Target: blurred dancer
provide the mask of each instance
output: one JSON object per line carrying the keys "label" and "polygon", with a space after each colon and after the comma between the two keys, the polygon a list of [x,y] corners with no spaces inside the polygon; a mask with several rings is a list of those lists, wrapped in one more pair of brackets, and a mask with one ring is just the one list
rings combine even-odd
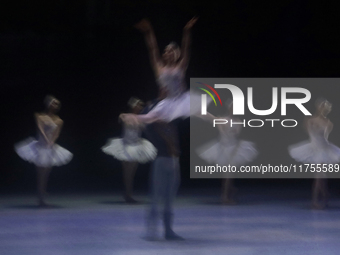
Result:
{"label": "blurred dancer", "polygon": [[[157,240],[157,225],[160,213],[159,208],[160,204],[163,204],[163,217],[165,232],[165,238],[168,240],[185,240],[173,232],[172,228],[173,220],[173,203],[179,186],[180,178],[179,151],[179,141],[178,137],[177,126],[175,122],[166,123],[159,121],[146,126],[145,130],[144,130],[147,137],[154,145],[157,148],[158,152],[156,159],[152,162],[152,169],[150,177],[151,193],[151,207],[147,217],[147,240]],[[160,89],[159,97],[150,104],[144,111],[146,113],[156,106],[166,95],[165,89]]]}
{"label": "blurred dancer", "polygon": [[39,113],[35,113],[35,117],[38,130],[38,140],[30,138],[14,146],[18,155],[23,159],[36,165],[37,171],[37,187],[39,203],[40,206],[47,206],[44,199],[45,195],[49,176],[52,166],[60,166],[68,163],[72,159],[73,155],[67,150],[56,144],[55,143],[59,136],[63,123],[57,114],[60,108],[60,101],[52,96],[46,96],[45,101],[45,112]]}
{"label": "blurred dancer", "polygon": [[[290,156],[299,162],[305,163],[322,164],[335,164],[340,162],[340,148],[328,142],[328,137],[333,128],[333,124],[327,117],[332,108],[332,104],[325,99],[321,98],[316,100],[316,111],[314,115],[305,120],[305,127],[309,136],[309,141],[304,141],[298,144],[293,145],[288,148]],[[328,192],[326,174],[322,172],[323,173],[316,173],[312,190],[312,209],[324,209],[327,205],[329,193]]]}
{"label": "blurred dancer", "polygon": [[[219,133],[219,138],[200,147],[197,151],[200,157],[210,164],[217,164],[221,166],[227,166],[229,165],[238,167],[254,160],[258,153],[253,143],[251,142],[238,139],[238,137],[241,131],[241,124],[230,125],[231,121],[239,123],[241,120],[232,116],[233,108],[232,101],[226,103],[228,108],[229,116],[221,118],[228,120],[228,123],[223,125],[217,125]],[[222,204],[235,204],[235,197],[236,189],[234,185],[231,173],[228,173],[222,181],[222,192],[221,196]],[[207,112],[207,115],[196,115],[210,122],[217,118],[219,118]]]}
{"label": "blurred dancer", "polygon": [[[124,198],[127,203],[133,203],[138,202],[132,197],[133,191],[133,182],[138,163],[145,163],[152,160],[156,157],[157,151],[155,147],[151,143],[145,139],[141,139],[141,126],[132,125],[127,122],[123,122],[123,138],[118,138],[110,139],[106,145],[102,147],[102,151],[107,154],[111,155],[122,162],[125,191]],[[131,98],[128,103],[129,108],[133,114],[138,114],[143,108],[143,102],[136,98]]]}
{"label": "blurred dancer", "polygon": [[[184,26],[181,50],[178,45],[173,42],[166,46],[166,47],[161,57],[160,55],[156,39],[152,26],[148,20],[144,19],[134,26],[141,31],[144,35],[147,47],[148,47],[151,64],[153,69],[159,86],[165,89],[167,96],[161,101],[149,112],[147,114],[135,115],[130,114],[121,116],[130,121],[136,123],[140,122],[145,123],[151,123],[158,120],[169,122],[180,117],[184,118],[190,116],[190,92],[185,92],[186,88],[184,80],[189,61],[189,54],[191,38],[191,30],[198,19],[194,17]],[[191,106],[191,112],[200,111],[200,95],[193,95],[192,93],[191,98],[192,99],[197,97],[197,107]]]}

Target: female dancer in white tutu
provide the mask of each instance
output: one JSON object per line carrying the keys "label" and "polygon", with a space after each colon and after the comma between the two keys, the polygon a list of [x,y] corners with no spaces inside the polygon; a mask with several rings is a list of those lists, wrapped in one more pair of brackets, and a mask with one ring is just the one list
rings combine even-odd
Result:
{"label": "female dancer in white tutu", "polygon": [[58,145],[54,143],[58,139],[63,123],[63,121],[56,114],[60,108],[60,102],[54,96],[46,96],[45,101],[46,110],[42,113],[36,113],[35,117],[38,129],[38,140],[30,138],[14,146],[18,155],[23,159],[36,165],[37,169],[37,187],[39,203],[40,206],[46,206],[44,198],[46,191],[48,179],[52,166],[60,166],[68,163],[73,157],[72,153]]}
{"label": "female dancer in white tutu", "polygon": [[[140,122],[145,123],[151,123],[158,120],[169,122],[177,118],[190,116],[190,92],[185,92],[186,88],[184,80],[186,71],[189,61],[190,36],[192,27],[196,22],[198,18],[192,18],[185,26],[183,30],[182,46],[181,50],[176,43],[170,43],[165,49],[161,58],[160,56],[158,46],[151,24],[148,20],[144,19],[135,26],[138,29],[144,34],[149,53],[151,64],[158,82],[159,86],[165,88],[167,97],[157,104],[149,113],[140,115],[124,114],[121,117],[132,123],[136,123]],[[200,105],[197,103],[197,111],[200,111]],[[200,103],[200,95],[197,95],[198,100]]]}
{"label": "female dancer in white tutu", "polygon": [[[104,153],[111,155],[122,162],[123,168],[123,172],[125,188],[125,193],[124,198],[127,203],[134,203],[137,201],[132,198],[133,188],[133,181],[137,167],[138,167],[138,163],[145,163],[154,160],[157,154],[157,150],[150,142],[145,139],[141,139],[141,126],[131,125],[127,122],[124,122],[123,138],[110,139],[106,145],[102,149]],[[131,98],[128,103],[132,113],[136,114],[140,113],[143,108],[143,102],[136,98]]]}
{"label": "female dancer in white tutu", "polygon": [[[328,142],[328,137],[333,128],[333,124],[327,117],[331,110],[332,104],[325,99],[319,98],[316,102],[316,112],[313,116],[306,119],[305,122],[305,126],[309,136],[309,141],[304,141],[298,144],[293,145],[288,148],[290,156],[299,162],[305,163],[322,164],[335,164],[340,162],[340,148]],[[312,194],[312,209],[323,209],[327,206],[328,195],[327,182],[325,173],[317,173],[314,180]],[[321,201],[319,201],[319,196],[321,196]]]}
{"label": "female dancer in white tutu", "polygon": [[[233,108],[232,101],[226,103],[228,108],[229,116],[220,118],[226,119],[229,123],[217,126],[219,133],[219,138],[200,147],[197,151],[200,157],[210,164],[217,164],[221,166],[227,166],[229,165],[238,167],[252,161],[256,157],[258,153],[253,142],[238,139],[242,125],[238,124],[230,125],[231,121],[240,123],[240,119],[236,118],[232,115]],[[225,179],[222,180],[222,190],[221,199],[223,204],[234,204],[235,202],[234,198],[236,189],[233,183],[232,174],[228,173]],[[210,122],[219,117],[216,117],[208,112],[207,115],[196,115]]]}

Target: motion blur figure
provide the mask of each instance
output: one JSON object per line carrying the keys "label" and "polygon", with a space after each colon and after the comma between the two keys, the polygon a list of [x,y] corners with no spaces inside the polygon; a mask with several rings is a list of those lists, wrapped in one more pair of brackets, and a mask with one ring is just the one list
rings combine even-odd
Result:
{"label": "motion blur figure", "polygon": [[45,97],[45,111],[41,113],[35,113],[35,117],[38,130],[38,140],[30,138],[14,146],[18,155],[23,159],[36,165],[37,171],[37,187],[39,203],[40,206],[47,206],[44,199],[46,192],[48,179],[52,166],[60,166],[68,163],[72,159],[73,155],[67,150],[56,144],[55,143],[59,136],[63,123],[57,114],[60,108],[60,101],[51,95]]}
{"label": "motion blur figure", "polygon": [[[241,140],[238,137],[241,131],[241,124],[231,125],[231,120],[239,123],[241,120],[233,116],[233,105],[231,100],[226,102],[228,109],[228,116],[220,118],[225,119],[229,122],[226,124],[220,124],[216,125],[219,132],[219,138],[206,144],[197,149],[198,155],[204,160],[210,164],[217,164],[221,166],[234,166],[238,167],[246,164],[254,160],[258,153],[253,142]],[[232,173],[226,173],[226,177],[222,181],[222,185],[221,200],[222,204],[235,204],[235,197],[236,189],[233,182]],[[214,119],[221,117],[216,117],[208,112],[207,115],[196,115],[199,117],[212,123]]]}
{"label": "motion blur figure", "polygon": [[[172,229],[173,221],[173,203],[180,183],[179,144],[178,129],[176,121],[174,121],[169,123],[158,121],[146,126],[145,131],[146,136],[154,145],[158,151],[157,157],[153,162],[150,176],[151,196],[151,205],[147,217],[147,232],[146,239],[151,241],[158,240],[158,232],[157,227],[160,214],[159,206],[163,204],[163,218],[165,233],[165,239],[170,240],[185,240],[176,234]],[[157,105],[157,103],[165,97],[165,90],[160,89],[158,99],[153,101],[143,112],[147,112]]]}
{"label": "motion blur figure", "polygon": [[[166,97],[157,104],[151,111],[146,114],[136,115],[130,114],[122,116],[132,122],[139,123],[151,123],[158,120],[166,122],[169,122],[178,118],[185,118],[190,116],[190,97],[191,99],[195,96],[188,91],[187,92],[184,80],[189,61],[189,53],[191,37],[191,30],[198,18],[193,18],[184,26],[181,50],[178,45],[173,42],[166,46],[166,47],[161,57],[160,55],[157,43],[152,26],[148,20],[144,19],[134,26],[143,33],[149,53],[151,63],[158,85],[162,88],[166,90]],[[197,103],[197,109],[193,109],[193,105],[191,105],[191,111],[200,111],[200,104]],[[197,98],[200,103],[200,95],[197,93]]]}
{"label": "motion blur figure", "polygon": [[[141,138],[141,133],[142,125],[133,125],[128,122],[123,122],[123,138],[118,138],[110,139],[104,147],[102,147],[102,151],[107,154],[111,155],[122,162],[125,190],[124,198],[127,203],[133,203],[138,202],[132,197],[133,193],[133,182],[138,163],[145,163],[151,161],[156,157],[157,153],[156,149],[148,140]],[[130,98],[128,104],[130,111],[134,114],[138,114],[142,110],[144,105],[142,101],[136,98]]]}
{"label": "motion blur figure", "polygon": [[[305,119],[305,127],[309,136],[309,141],[304,141],[300,143],[293,145],[288,148],[290,156],[299,162],[313,164],[335,164],[340,162],[340,148],[339,148],[328,141],[328,137],[333,128],[333,123],[326,116],[331,112],[332,104],[324,98],[320,98],[316,100],[316,111],[313,116]],[[315,177],[312,190],[312,209],[324,209],[327,205],[329,195],[327,185],[326,173],[315,173]]]}

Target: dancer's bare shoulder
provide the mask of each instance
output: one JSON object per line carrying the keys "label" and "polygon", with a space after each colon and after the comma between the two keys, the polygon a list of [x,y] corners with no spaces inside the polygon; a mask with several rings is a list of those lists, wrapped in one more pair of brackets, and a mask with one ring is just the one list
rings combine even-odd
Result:
{"label": "dancer's bare shoulder", "polygon": [[57,125],[59,126],[63,125],[63,121],[60,117],[55,115],[55,116],[52,117],[53,122]]}

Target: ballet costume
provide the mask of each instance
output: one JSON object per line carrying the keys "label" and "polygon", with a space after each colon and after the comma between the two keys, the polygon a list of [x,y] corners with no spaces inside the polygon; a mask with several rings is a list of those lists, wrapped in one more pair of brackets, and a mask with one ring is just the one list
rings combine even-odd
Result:
{"label": "ballet costume", "polygon": [[305,141],[289,146],[288,150],[291,157],[297,161],[303,163],[326,164],[334,164],[340,162],[340,148],[329,142],[325,135],[326,130],[328,125],[314,125],[308,132],[310,140]]}
{"label": "ballet costume", "polygon": [[[184,71],[177,67],[178,68],[163,68],[162,72],[159,76],[157,80],[158,85],[163,88],[167,91],[167,97],[159,102],[147,115],[155,118],[162,121],[169,122],[178,118],[182,118],[184,119],[194,114],[198,113],[201,109],[201,94],[189,91],[184,91],[184,75],[185,77]],[[207,98],[207,102],[208,104],[212,101],[211,98]]]}
{"label": "ballet costume", "polygon": [[[73,156],[73,154],[67,150],[57,144],[54,144],[50,147],[43,136],[39,132],[38,140],[31,137],[15,145],[15,150],[18,155],[24,160],[34,164],[39,167],[49,168],[55,166],[61,166],[66,164],[70,162]],[[48,139],[52,138],[54,131],[58,126],[55,123],[48,115],[40,117],[44,124],[44,132]]]}
{"label": "ballet costume", "polygon": [[123,138],[115,138],[108,140],[107,144],[102,147],[102,151],[107,154],[112,156],[118,160],[131,162],[146,163],[152,161],[156,158],[157,154],[157,149],[147,140],[141,137],[141,131],[140,127],[136,126],[128,125],[124,124],[123,133]]}
{"label": "ballet costume", "polygon": [[217,164],[221,166],[225,166],[229,165],[238,167],[239,166],[244,165],[254,160],[258,153],[253,142],[237,139],[237,132],[235,125],[231,127],[225,125],[221,131],[220,129],[219,139],[216,139],[203,145],[197,149],[197,153],[202,159],[210,164]]}

